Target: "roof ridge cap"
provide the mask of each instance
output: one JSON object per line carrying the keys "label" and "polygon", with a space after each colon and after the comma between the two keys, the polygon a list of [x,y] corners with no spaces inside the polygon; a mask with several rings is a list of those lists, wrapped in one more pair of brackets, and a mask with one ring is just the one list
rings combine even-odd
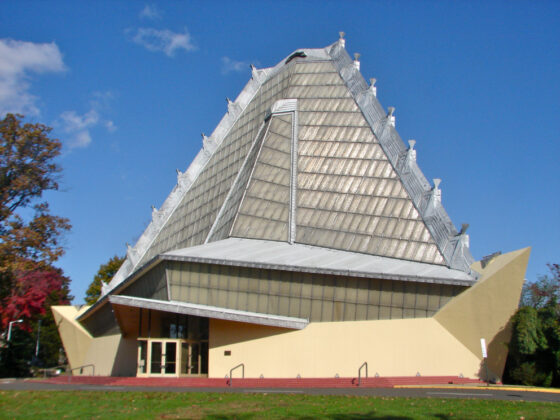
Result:
{"label": "roof ridge cap", "polygon": [[344,43],[339,40],[330,46],[329,53],[336,68],[371,129],[377,138],[390,163],[395,171],[426,226],[447,266],[471,274],[470,266],[474,261],[468,247],[468,235],[463,241],[458,236],[457,230],[440,201],[429,218],[426,213],[428,203],[424,197],[431,192],[432,188],[415,160],[408,163],[408,173],[404,171],[406,165],[399,165],[399,161],[407,150],[395,127],[389,122],[389,114],[385,112],[376,95],[369,87],[359,69],[346,51]]}

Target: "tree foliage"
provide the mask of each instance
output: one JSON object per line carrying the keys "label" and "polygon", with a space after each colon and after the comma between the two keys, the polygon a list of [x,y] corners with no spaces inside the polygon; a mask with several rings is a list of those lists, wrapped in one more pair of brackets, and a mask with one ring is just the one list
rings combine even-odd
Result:
{"label": "tree foliage", "polygon": [[[52,343],[45,343],[42,352],[47,362],[56,362],[60,341],[57,335],[52,334],[54,327],[50,306],[56,304],[68,304],[71,299],[69,292],[69,279],[63,275],[62,271],[52,265],[64,252],[61,242],[62,234],[71,228],[68,219],[51,214],[48,203],[42,199],[44,192],[59,189],[58,179],[61,169],[55,161],[61,150],[61,141],[48,137],[52,129],[41,124],[25,123],[21,115],[7,114],[0,122],[0,325],[5,330],[11,320],[23,319],[23,324],[17,324],[12,341],[2,347],[0,374],[25,374],[24,368],[13,371],[12,366],[29,366],[28,354],[33,353],[35,341],[34,336],[41,320],[43,334],[51,337]],[[29,349],[29,342],[34,343]],[[12,364],[6,364],[9,359]]]}
{"label": "tree foliage", "polygon": [[540,277],[538,281],[524,286],[520,308],[512,318],[512,336],[509,347],[509,352],[504,379],[510,382],[527,385],[550,386],[560,386],[560,303],[559,299],[560,273],[560,266],[556,264],[548,264],[550,274]]}
{"label": "tree foliage", "polygon": [[526,283],[523,288],[521,299],[521,306],[529,306],[535,308],[542,308],[549,305],[556,305],[560,303],[560,264],[547,264],[551,274],[540,276],[536,282]]}
{"label": "tree foliage", "polygon": [[[50,128],[40,124],[22,123],[21,116],[8,114],[0,123],[0,268],[2,274],[14,270],[26,268],[30,262],[37,263],[51,264],[63,254],[63,249],[59,243],[61,234],[71,227],[67,219],[49,214],[48,202],[37,202],[46,190],[57,190],[59,186],[57,180],[60,168],[53,160],[60,154],[61,144],[59,140],[49,138]],[[22,212],[25,208],[27,218]]]}
{"label": "tree foliage", "polygon": [[115,255],[106,263],[101,265],[91,284],[89,286],[86,292],[85,300],[87,304],[91,305],[95,303],[99,298],[101,294],[102,285],[103,283],[108,284],[113,277],[124,262],[125,257],[119,257]]}

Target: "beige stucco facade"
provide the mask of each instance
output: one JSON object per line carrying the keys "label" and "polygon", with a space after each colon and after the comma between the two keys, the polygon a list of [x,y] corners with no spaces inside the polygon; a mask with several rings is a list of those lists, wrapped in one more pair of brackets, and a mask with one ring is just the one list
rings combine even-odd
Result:
{"label": "beige stucco facade", "polygon": [[217,320],[211,320],[210,337],[210,360],[209,375],[213,377],[225,377],[235,365],[244,363],[246,377],[314,377],[355,377],[362,362],[368,362],[370,374],[377,373],[381,376],[413,376],[419,373],[424,376],[462,375],[473,378],[486,378],[480,342],[481,337],[485,339],[488,347],[488,363],[490,379],[500,379],[507,356],[507,345],[511,334],[510,319],[517,309],[531,248],[527,248],[496,257],[483,269],[479,263],[474,267],[483,275],[475,285],[454,298],[433,317],[427,318],[345,322],[330,322],[312,323],[302,330],[296,331]]}
{"label": "beige stucco facade", "polygon": [[[85,306],[79,309],[73,306],[53,306],[52,311],[68,360],[73,375],[90,375],[95,371],[95,375],[108,376],[134,376],[136,371],[136,340],[126,339],[120,334],[116,334],[94,338],[75,318],[89,308]],[[79,371],[79,367],[85,367]],[[93,364],[95,370],[91,369]]]}
{"label": "beige stucco facade", "polygon": [[[209,377],[223,377],[228,374],[231,368],[241,363],[245,363],[245,377],[287,378],[304,377],[351,377],[358,375],[358,369],[363,362],[368,362],[370,375],[377,373],[381,376],[415,376],[418,372],[424,376],[442,376],[449,375],[475,377],[479,370],[480,360],[466,348],[433,318],[416,319],[313,323],[302,330],[296,331],[216,320],[211,320],[210,337],[210,354]],[[231,356],[223,355],[230,350]]]}
{"label": "beige stucco facade", "polygon": [[91,344],[94,339],[91,335],[75,318],[85,311],[87,307],[78,308],[74,306],[52,306],[52,310],[55,322],[57,326],[66,354],[70,367],[73,368],[84,365],[87,352]]}
{"label": "beige stucco facade", "polygon": [[[245,377],[291,378],[300,377],[352,377],[357,375],[358,369],[363,362],[368,362],[370,375],[391,376],[460,376],[486,379],[479,339],[484,338],[488,345],[488,364],[491,379],[499,379],[503,372],[510,335],[510,319],[517,309],[530,249],[526,248],[496,257],[483,268],[478,262],[472,267],[482,274],[476,284],[452,299],[432,317],[403,319],[332,322],[313,322],[301,330],[296,330],[215,319],[209,319],[209,377],[223,377],[230,374],[230,369],[242,362],[245,366]],[[72,368],[94,363],[96,375],[136,375],[136,336],[115,334],[93,338],[75,319],[79,312],[75,307],[54,307],[53,311]]]}
{"label": "beige stucco facade", "polygon": [[477,283],[450,301],[433,317],[461,342],[467,348],[474,354],[481,356],[480,338],[485,338],[488,350],[488,366],[491,375],[501,377],[507,357],[507,348],[511,335],[511,319],[518,307],[525,274],[531,249],[526,248],[495,257],[483,269],[480,262],[474,263],[473,268],[483,275]]}

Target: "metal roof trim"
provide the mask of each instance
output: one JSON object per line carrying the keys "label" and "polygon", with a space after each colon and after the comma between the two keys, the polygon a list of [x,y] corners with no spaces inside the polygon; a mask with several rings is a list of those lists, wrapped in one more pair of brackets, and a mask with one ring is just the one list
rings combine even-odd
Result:
{"label": "metal roof trim", "polygon": [[129,247],[126,259],[109,284],[101,289],[103,297],[111,290],[123,281],[137,269],[137,264],[142,258],[165,225],[185,195],[190,189],[212,156],[258,91],[263,84],[278,73],[299,60],[316,61],[330,61],[331,59],[328,53],[330,47],[315,49],[299,49],[294,52],[304,52],[306,57],[293,59],[288,64],[284,62],[293,52],[286,57],[273,67],[258,69],[251,65],[252,77],[234,101],[228,103],[228,110],[214,130],[211,136],[203,138],[203,146],[195,158],[184,173],[178,172],[178,182],[164,202],[160,209],[152,212],[152,220],[133,247]]}
{"label": "metal roof trim", "polygon": [[136,307],[188,315],[218,319],[284,328],[301,330],[309,324],[309,320],[305,319],[243,311],[211,306],[174,301],[166,301],[118,295],[109,295],[109,301],[113,304]]}
{"label": "metal roof trim", "polygon": [[260,88],[271,75],[271,69],[265,69],[257,70],[253,68],[253,76],[238,95],[235,101],[228,103],[228,110],[214,130],[211,136],[203,138],[203,146],[188,168],[184,173],[178,172],[178,178],[177,183],[159,210],[153,211],[151,221],[134,246],[130,248],[125,261],[107,287],[103,288],[102,292],[103,296],[119,284],[137,268],[137,264],[145,254],[186,194],[192,186],[222,142],[247,106],[258,92]]}
{"label": "metal roof trim", "polygon": [[336,42],[327,50],[342,78],[376,137],[420,214],[446,263],[450,268],[457,269],[470,274],[474,274],[470,268],[474,260],[467,247],[458,248],[461,255],[457,255],[458,246],[456,244],[460,241],[457,230],[440,202],[433,210],[428,218],[426,197],[432,189],[430,184],[415,161],[409,161],[402,165],[403,156],[406,155],[407,149],[395,128],[389,123],[387,114],[348,54],[344,47],[344,43]]}
{"label": "metal roof trim", "polygon": [[[169,252],[159,256],[163,259],[170,261],[201,263],[277,270],[342,276],[428,283],[447,284],[466,286],[471,286],[476,282],[476,278],[461,271],[448,268],[444,266],[370,255],[300,244],[240,238],[229,238],[224,240],[203,245]],[[239,256],[230,256],[232,250],[248,254]],[[351,263],[355,268],[348,268],[343,262]],[[272,258],[267,258],[267,254],[274,254]],[[326,261],[317,263],[321,258]],[[217,258],[216,254],[225,255]],[[296,261],[296,255],[301,261]],[[289,263],[281,262],[283,259]]]}
{"label": "metal roof trim", "polygon": [[434,239],[449,267],[471,273],[470,264],[474,261],[464,241],[457,235],[457,231],[442,205],[436,207],[433,217],[425,218],[425,197],[430,191],[430,185],[415,162],[411,162],[409,166],[410,171],[406,174],[398,165],[399,160],[406,151],[404,144],[393,127],[386,123],[387,115],[344,48],[344,43],[340,40],[324,48],[312,49],[298,49],[294,52],[305,52],[306,58],[296,58],[286,63],[292,52],[273,67],[258,69],[252,66],[252,77],[234,101],[228,103],[228,110],[210,137],[203,136],[203,147],[184,173],[178,172],[178,181],[160,209],[152,211],[152,220],[133,247],[129,247],[126,260],[108,285],[102,288],[103,297],[139,269],[138,264],[217,149],[243,112],[265,82],[294,63],[301,61],[317,62],[330,60],[334,63],[350,92],[403,183]]}
{"label": "metal roof trim", "polygon": [[135,271],[122,280],[119,284],[112,288],[106,293],[101,295],[99,299],[95,303],[82,313],[77,316],[76,320],[80,321],[90,316],[108,302],[108,298],[110,293],[115,293],[121,290],[137,279],[145,273],[163,261],[163,260],[159,255],[154,257]]}

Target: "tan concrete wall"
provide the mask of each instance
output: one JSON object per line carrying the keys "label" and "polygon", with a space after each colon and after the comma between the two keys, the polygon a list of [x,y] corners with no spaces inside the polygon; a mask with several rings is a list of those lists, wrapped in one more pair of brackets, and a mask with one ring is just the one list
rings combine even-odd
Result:
{"label": "tan concrete wall", "polygon": [[81,310],[73,306],[52,306],[52,310],[54,318],[56,324],[71,368],[75,368],[84,364],[84,360],[88,349],[93,339],[86,329],[75,320],[79,313],[83,312],[89,307],[82,307]]}
{"label": "tan concrete wall", "polygon": [[[93,339],[84,359],[84,364],[91,364],[95,365],[95,375],[108,376],[136,376],[137,352],[135,339],[123,339],[119,333],[114,335],[104,336]],[[83,375],[91,375],[92,369],[88,368],[83,371]]]}
{"label": "tan concrete wall", "polygon": [[[90,364],[95,364],[95,375],[111,376],[134,376],[136,372],[136,339],[125,339],[119,334],[95,338],[91,336],[85,328],[74,319],[88,308],[83,306],[80,310],[73,306],[53,306],[52,310],[71,369]],[[81,371],[73,371],[73,375],[91,375],[93,371],[90,366]]]}
{"label": "tan concrete wall", "polygon": [[[487,344],[488,352],[488,366],[490,370],[490,377],[501,378],[507,356],[507,348],[511,335],[511,326],[510,319],[517,310],[526,269],[530,253],[530,247],[495,257],[483,270],[480,263],[474,263],[473,268],[482,274],[478,282],[446,304],[446,305],[433,317],[477,357],[482,358],[480,339],[484,338]],[[481,376],[485,377],[485,373],[481,371]]]}
{"label": "tan concrete wall", "polygon": [[[274,377],[295,378],[298,374],[302,377],[333,377],[337,374],[342,377],[357,377],[358,368],[364,361],[368,362],[369,372],[372,377],[377,372],[382,376],[414,376],[418,371],[422,376],[441,375],[461,375],[475,378],[480,368],[480,359],[467,349],[433,318],[418,319],[312,323],[304,329],[297,331],[211,319],[210,327],[209,377],[223,377],[238,363],[245,363],[246,377]],[[224,356],[225,349],[231,351],[231,356]],[[240,375],[240,371],[235,371],[234,376]]]}

